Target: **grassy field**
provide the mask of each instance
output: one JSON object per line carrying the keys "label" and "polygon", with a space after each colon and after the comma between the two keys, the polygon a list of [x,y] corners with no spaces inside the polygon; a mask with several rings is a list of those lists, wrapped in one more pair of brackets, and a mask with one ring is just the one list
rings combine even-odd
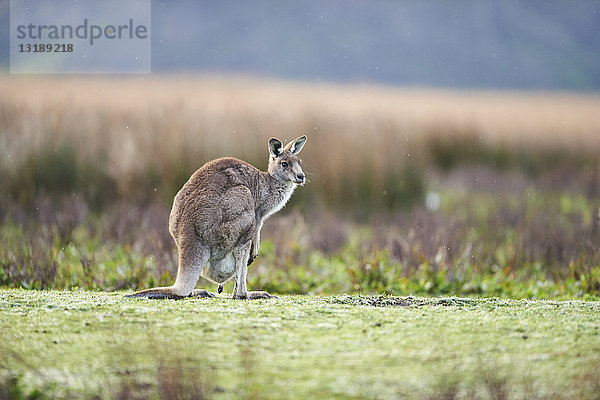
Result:
{"label": "grassy field", "polygon": [[[292,83],[231,77],[41,78],[0,76],[0,398],[246,398],[597,399],[600,392],[600,160],[600,96],[565,93],[479,92]],[[231,283],[213,300],[153,301],[124,299],[125,292],[174,282],[178,254],[166,226],[173,196],[196,168],[218,156],[236,156],[265,169],[268,137],[290,140],[304,133],[309,140],[301,155],[309,183],[297,190],[286,208],[264,224],[260,256],[250,268],[248,286],[282,295],[279,301],[238,302],[230,299]],[[216,287],[202,280],[198,285],[214,292]]]}
{"label": "grassy field", "polygon": [[485,299],[364,296],[284,296],[276,301],[234,301],[222,295],[215,299],[163,301],[125,299],[121,293],[0,290],[0,353],[1,398],[32,396],[82,398],[199,398],[231,399],[248,398],[299,398],[446,399],[597,399],[600,392],[600,302],[540,301]]}

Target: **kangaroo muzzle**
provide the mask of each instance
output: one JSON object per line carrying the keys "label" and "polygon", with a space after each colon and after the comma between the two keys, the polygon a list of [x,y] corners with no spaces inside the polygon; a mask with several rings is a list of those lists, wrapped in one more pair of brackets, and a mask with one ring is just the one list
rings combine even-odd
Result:
{"label": "kangaroo muzzle", "polygon": [[295,180],[294,182],[298,184],[304,184],[305,182],[305,174],[302,172],[295,175]]}

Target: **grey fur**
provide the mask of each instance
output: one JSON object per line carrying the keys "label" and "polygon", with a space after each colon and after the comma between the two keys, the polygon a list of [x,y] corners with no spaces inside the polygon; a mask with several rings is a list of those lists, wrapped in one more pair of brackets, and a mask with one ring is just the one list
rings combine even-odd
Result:
{"label": "grey fur", "polygon": [[280,141],[272,137],[269,141],[269,163],[267,172],[262,172],[244,161],[233,158],[221,158],[208,162],[194,173],[175,196],[169,220],[169,230],[179,250],[179,263],[177,277],[173,286],[149,289],[129,295],[128,297],[179,298],[193,296],[209,297],[214,295],[203,290],[193,290],[200,275],[220,285],[235,277],[234,299],[251,299],[276,297],[261,291],[247,291],[246,280],[248,267],[258,254],[260,239],[260,231],[265,220],[284,206],[297,186],[305,184],[305,177],[297,155],[306,142],[306,136],[301,136],[284,147]]}

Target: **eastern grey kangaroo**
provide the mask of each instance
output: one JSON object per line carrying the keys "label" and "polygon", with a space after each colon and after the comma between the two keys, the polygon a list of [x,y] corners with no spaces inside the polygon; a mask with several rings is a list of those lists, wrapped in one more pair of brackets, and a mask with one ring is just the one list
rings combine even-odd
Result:
{"label": "eastern grey kangaroo", "polygon": [[175,196],[169,220],[169,230],[178,248],[179,262],[176,280],[172,286],[152,288],[132,294],[127,297],[167,298],[176,299],[193,296],[210,297],[215,295],[204,290],[194,289],[200,275],[218,284],[220,292],[224,283],[235,277],[234,299],[258,299],[275,297],[263,291],[247,291],[246,282],[248,267],[258,255],[261,228],[266,218],[278,211],[286,204],[297,185],[304,185],[305,177],[298,154],[307,140],[307,136],[301,136],[284,147],[280,140],[272,137],[268,143],[269,155],[268,172],[262,172],[248,163],[234,158],[221,158],[208,162],[195,172]]}

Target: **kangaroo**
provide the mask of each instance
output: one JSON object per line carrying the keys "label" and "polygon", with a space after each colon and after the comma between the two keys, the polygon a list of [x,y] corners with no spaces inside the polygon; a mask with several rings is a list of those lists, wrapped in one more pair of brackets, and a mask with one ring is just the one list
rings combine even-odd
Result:
{"label": "kangaroo", "polygon": [[179,257],[177,277],[173,286],[148,289],[126,296],[131,297],[166,298],[177,299],[187,297],[214,297],[215,295],[205,290],[194,289],[200,275],[217,284],[220,294],[224,283],[235,277],[233,299],[265,299],[277,297],[262,291],[247,291],[246,283],[248,267],[258,255],[261,229],[265,220],[285,205],[298,185],[304,185],[306,179],[298,156],[308,137],[302,136],[284,146],[280,140],[272,137],[268,142],[269,158],[268,171],[264,172],[239,159],[227,157],[209,161],[195,172],[175,196],[169,220],[169,230],[178,249]]}

